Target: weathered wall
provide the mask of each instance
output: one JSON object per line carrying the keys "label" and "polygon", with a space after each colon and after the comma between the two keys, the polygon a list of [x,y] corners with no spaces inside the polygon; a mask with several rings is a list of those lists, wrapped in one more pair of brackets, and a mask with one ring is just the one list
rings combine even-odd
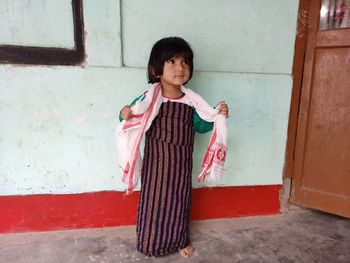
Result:
{"label": "weathered wall", "polygon": [[[224,98],[230,107],[229,130],[229,152],[224,180],[206,185],[221,185],[225,186],[281,184],[292,82],[291,73],[298,1],[257,0],[241,1],[166,1],[156,0],[144,2],[134,0],[120,1],[101,1],[85,0],[84,5],[84,15],[86,35],[87,61],[85,67],[64,67],[0,65],[0,195],[19,195],[49,193],[77,193],[124,189],[116,162],[114,130],[117,124],[117,116],[120,108],[146,89],[146,74],[145,67],[152,44],[161,37],[177,35],[183,37],[192,44],[195,54],[195,75],[188,85],[199,93],[213,106]],[[204,153],[209,135],[198,135],[196,139],[194,178],[198,172],[200,163]],[[23,27],[28,36],[36,27]],[[0,42],[5,33],[0,30]]]}

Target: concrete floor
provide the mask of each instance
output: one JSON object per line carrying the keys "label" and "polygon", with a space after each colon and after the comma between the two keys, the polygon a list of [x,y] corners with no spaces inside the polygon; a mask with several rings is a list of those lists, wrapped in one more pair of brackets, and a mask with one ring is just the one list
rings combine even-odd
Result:
{"label": "concrete floor", "polygon": [[192,243],[195,249],[194,255],[189,259],[182,258],[178,253],[160,258],[147,258],[135,250],[135,227],[116,227],[112,228],[36,233],[10,234],[0,235],[0,263],[11,263],[33,262],[44,263],[51,263],[124,262],[270,262],[325,262],[329,263],[338,262],[350,262],[350,220],[332,215],[294,207],[285,214],[273,216],[238,218],[219,220],[196,221],[191,224]]}

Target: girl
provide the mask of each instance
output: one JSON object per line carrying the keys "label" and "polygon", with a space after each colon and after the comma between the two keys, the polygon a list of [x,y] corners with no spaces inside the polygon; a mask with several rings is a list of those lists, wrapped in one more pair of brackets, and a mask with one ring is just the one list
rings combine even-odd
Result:
{"label": "girl", "polygon": [[[129,192],[137,183],[137,172],[141,171],[141,187],[137,219],[137,250],[149,256],[161,256],[179,251],[183,257],[188,257],[194,252],[190,243],[189,230],[189,218],[191,206],[191,190],[192,156],[195,131],[203,133],[213,129],[213,121],[224,119],[228,117],[228,106],[222,101],[217,108],[213,109],[198,95],[182,86],[191,79],[193,72],[193,53],[188,43],[180,37],[169,37],[160,40],[153,45],[148,64],[148,78],[151,85],[148,91],[136,99],[129,105],[123,106],[120,116],[123,121],[119,129],[119,137],[124,138],[124,142],[118,142],[118,147],[122,149],[122,167],[124,174],[123,180],[128,184]],[[226,154],[225,142],[220,142],[215,155],[208,152],[206,156],[209,163],[213,155],[221,157],[214,163],[223,162]],[[141,139],[145,133],[145,146],[142,164],[138,164],[141,159],[138,154]],[[202,174],[202,180],[214,166],[210,164]],[[223,132],[218,131],[212,141],[217,140]],[[124,150],[131,146],[130,155]]]}

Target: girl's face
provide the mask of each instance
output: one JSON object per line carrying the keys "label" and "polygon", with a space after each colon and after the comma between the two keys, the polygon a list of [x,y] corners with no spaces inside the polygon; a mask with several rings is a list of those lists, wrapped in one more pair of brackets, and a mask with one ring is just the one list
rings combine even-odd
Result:
{"label": "girl's face", "polygon": [[181,56],[175,56],[170,59],[164,62],[163,73],[160,77],[161,82],[163,86],[170,86],[176,88],[178,88],[189,80],[190,73],[190,69],[188,64],[186,60]]}

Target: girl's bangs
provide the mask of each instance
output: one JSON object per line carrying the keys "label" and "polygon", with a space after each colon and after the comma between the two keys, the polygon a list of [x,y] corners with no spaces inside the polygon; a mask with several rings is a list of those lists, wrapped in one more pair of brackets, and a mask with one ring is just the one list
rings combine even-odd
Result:
{"label": "girl's bangs", "polygon": [[180,47],[175,49],[170,49],[163,53],[163,55],[164,61],[165,61],[174,57],[182,57],[186,60],[188,61],[192,61],[193,57],[193,55],[191,51],[185,48]]}

